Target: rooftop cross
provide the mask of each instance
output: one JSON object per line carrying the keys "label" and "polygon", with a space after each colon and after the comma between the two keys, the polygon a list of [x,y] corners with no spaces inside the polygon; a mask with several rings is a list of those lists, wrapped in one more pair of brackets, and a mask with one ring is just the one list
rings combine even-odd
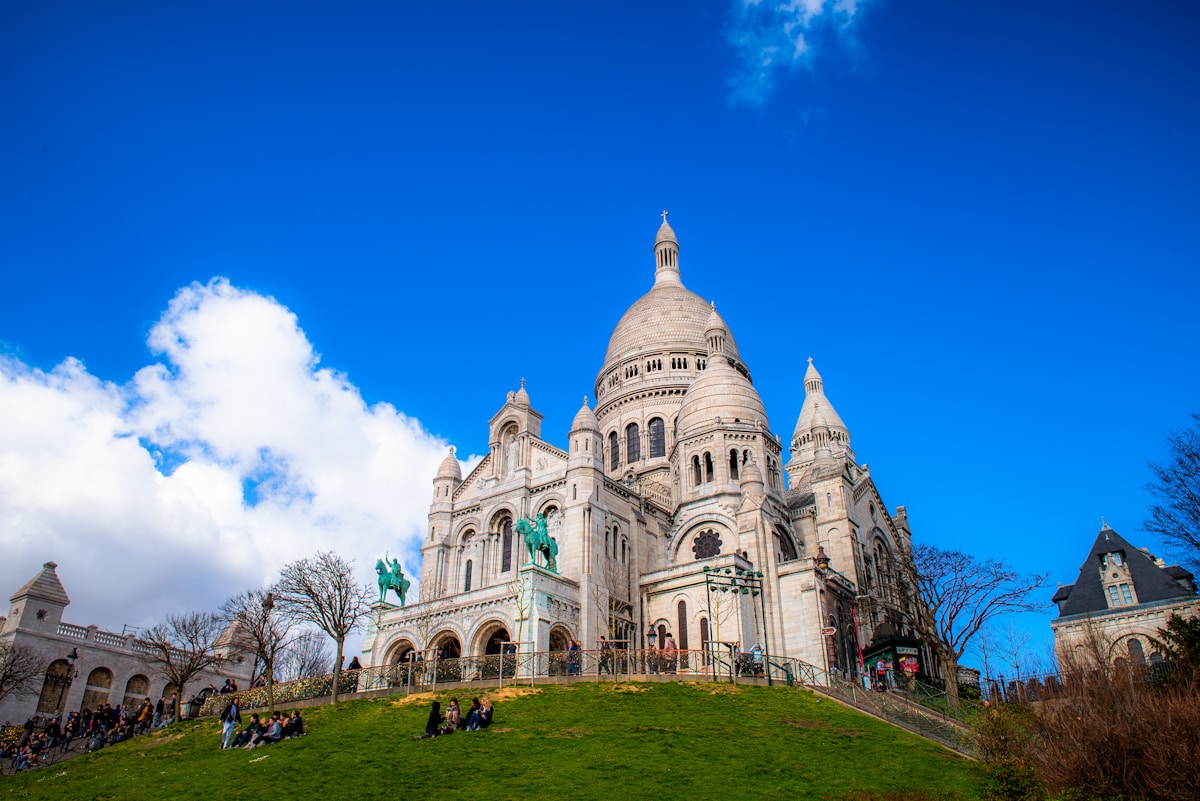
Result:
{"label": "rooftop cross", "polygon": [[665,209],[661,212],[661,216],[664,224],[667,222],[667,216],[669,212]]}

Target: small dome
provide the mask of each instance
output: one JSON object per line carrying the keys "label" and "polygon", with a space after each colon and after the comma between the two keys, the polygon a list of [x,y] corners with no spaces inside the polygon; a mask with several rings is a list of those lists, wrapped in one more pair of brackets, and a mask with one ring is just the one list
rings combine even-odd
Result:
{"label": "small dome", "polygon": [[530,398],[528,393],[525,388],[525,379],[522,377],[520,388],[514,396],[514,403],[521,408],[530,408]]}
{"label": "small dome", "polygon": [[678,429],[681,437],[691,430],[713,423],[719,418],[727,423],[753,424],[757,422],[767,429],[767,415],[761,398],[748,379],[734,367],[726,355],[715,355],[709,359],[707,366],[685,392],[678,418]]}
{"label": "small dome", "polygon": [[451,479],[457,482],[461,482],[462,476],[460,464],[455,455],[455,447],[451,446],[448,454],[440,465],[436,475],[435,480]]}
{"label": "small dome", "polygon": [[571,432],[580,431],[598,431],[599,427],[597,419],[593,411],[589,408],[587,396],[584,396],[582,407],[577,413],[573,421],[571,428]]}
{"label": "small dome", "polygon": [[655,242],[656,246],[663,243],[668,242],[678,245],[678,241],[675,233],[665,218],[664,219],[658,230]]}
{"label": "small dome", "polygon": [[761,486],[765,484],[761,471],[758,466],[756,459],[751,458],[744,464],[742,469],[741,484],[748,487]]}

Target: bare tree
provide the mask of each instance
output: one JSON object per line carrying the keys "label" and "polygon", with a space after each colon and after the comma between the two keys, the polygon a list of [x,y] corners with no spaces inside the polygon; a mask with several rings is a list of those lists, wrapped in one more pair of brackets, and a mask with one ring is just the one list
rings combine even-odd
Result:
{"label": "bare tree", "polygon": [[897,563],[901,574],[900,589],[916,612],[913,621],[916,629],[936,656],[947,693],[952,702],[957,702],[957,665],[969,644],[985,625],[1001,614],[1042,609],[1046,603],[1036,599],[1035,594],[1045,586],[1047,574],[1022,575],[1008,567],[1002,560],[981,560],[958,551],[943,550],[931,545],[919,544],[902,551]]}
{"label": "bare tree", "polygon": [[325,674],[334,657],[333,653],[329,646],[329,642],[322,632],[311,630],[303,630],[290,639],[277,656],[281,680],[289,681],[320,676]]}
{"label": "bare tree", "polygon": [[0,702],[11,696],[31,693],[37,690],[46,669],[37,653],[29,647],[8,641],[0,642]]}
{"label": "bare tree", "polygon": [[596,590],[593,594],[593,601],[596,612],[604,620],[607,637],[611,640],[624,639],[625,625],[631,625],[630,583],[628,565],[613,558],[604,561],[598,570],[593,574],[596,579]]}
{"label": "bare tree", "polygon": [[530,615],[533,605],[532,573],[527,572],[519,572],[517,577],[508,583],[508,588],[513,596],[518,628],[515,640],[518,644],[518,649],[522,639],[524,626]]}
{"label": "bare tree", "polygon": [[227,657],[216,650],[224,625],[222,617],[214,612],[193,611],[177,614],[168,614],[164,621],[144,631],[140,639],[146,648],[142,656],[147,665],[156,669],[179,689],[173,715],[179,719],[179,706],[184,696],[187,683],[208,668],[221,665]]}
{"label": "bare tree", "polygon": [[352,632],[362,626],[369,616],[374,593],[367,585],[356,580],[351,563],[332,552],[319,552],[315,557],[303,559],[285,565],[276,588],[277,602],[297,618],[312,624],[330,636],[336,642],[336,657],[332,672],[335,676],[331,692],[331,703],[336,703],[339,683],[336,679],[343,659],[345,639]]}
{"label": "bare tree", "polygon": [[273,592],[257,589],[243,592],[227,600],[221,609],[224,620],[233,626],[233,635],[239,647],[257,658],[266,676],[269,711],[274,712],[274,685],[276,665],[280,654],[290,641],[295,622],[288,610],[275,604]]}
{"label": "bare tree", "polygon": [[1200,569],[1200,413],[1192,413],[1193,426],[1168,435],[1169,459],[1165,464],[1148,463],[1154,480],[1144,486],[1154,499],[1147,518],[1142,522],[1142,529],[1158,536],[1165,542],[1172,555],[1194,569]]}

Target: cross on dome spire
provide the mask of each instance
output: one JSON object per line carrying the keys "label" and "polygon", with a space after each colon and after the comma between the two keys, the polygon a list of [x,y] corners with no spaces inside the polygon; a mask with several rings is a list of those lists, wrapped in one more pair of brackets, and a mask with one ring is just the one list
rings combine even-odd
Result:
{"label": "cross on dome spire", "polygon": [[664,224],[668,223],[667,222],[667,217],[669,212],[665,209],[661,212],[661,216]]}

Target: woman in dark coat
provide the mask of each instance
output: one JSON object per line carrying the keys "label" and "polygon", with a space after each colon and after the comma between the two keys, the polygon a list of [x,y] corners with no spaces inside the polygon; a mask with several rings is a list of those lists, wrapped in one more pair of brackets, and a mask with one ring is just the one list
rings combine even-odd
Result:
{"label": "woman in dark coat", "polygon": [[442,716],[440,712],[440,703],[433,700],[425,731],[422,738],[431,738],[437,736],[440,723],[442,722]]}

